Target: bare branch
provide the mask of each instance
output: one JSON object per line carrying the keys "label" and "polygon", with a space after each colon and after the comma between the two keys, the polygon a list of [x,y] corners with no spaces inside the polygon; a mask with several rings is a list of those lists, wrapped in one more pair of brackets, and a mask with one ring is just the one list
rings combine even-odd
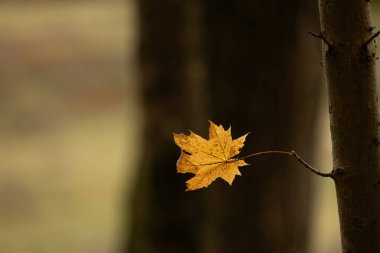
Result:
{"label": "bare branch", "polygon": [[320,176],[323,177],[329,177],[334,179],[334,177],[343,173],[343,169],[341,168],[333,169],[331,172],[327,173],[322,172],[316,169],[309,164],[305,161],[294,151],[285,151],[273,150],[271,151],[265,151],[252,154],[239,158],[232,160],[231,161],[231,162],[235,162],[237,160],[241,160],[249,158],[254,156],[258,156],[266,154],[282,154],[292,156],[296,158],[298,162],[300,162],[306,168],[315,174]]}
{"label": "bare branch", "polygon": [[369,43],[371,43],[376,37],[380,35],[380,31],[377,32],[370,37],[363,45],[363,47],[367,47]]}
{"label": "bare branch", "polygon": [[295,151],[291,151],[291,153],[298,161],[299,162],[305,166],[305,168],[309,169],[309,170],[317,175],[321,176],[322,177],[327,177],[334,178],[334,177],[336,173],[334,169],[332,172],[326,173],[320,171],[316,169],[303,160]]}
{"label": "bare branch", "polygon": [[331,43],[326,39],[322,32],[321,32],[318,34],[311,32],[313,31],[308,31],[308,33],[312,36],[320,39],[324,42],[331,48],[333,47]]}

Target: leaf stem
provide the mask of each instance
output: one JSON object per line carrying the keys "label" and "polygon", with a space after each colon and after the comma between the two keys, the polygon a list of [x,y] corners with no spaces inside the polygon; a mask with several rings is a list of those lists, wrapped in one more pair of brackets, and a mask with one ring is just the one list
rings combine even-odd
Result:
{"label": "leaf stem", "polygon": [[242,160],[252,157],[261,155],[266,154],[280,154],[291,155],[292,157],[293,153],[292,152],[286,151],[270,150],[272,151],[264,151],[256,153],[251,154],[240,158],[238,158],[238,160]]}
{"label": "leaf stem", "polygon": [[267,154],[280,154],[289,155],[295,157],[299,163],[301,163],[306,168],[315,174],[322,177],[328,177],[333,178],[338,174],[342,173],[342,169],[341,168],[337,169],[333,169],[332,171],[327,173],[319,171],[313,167],[305,161],[294,151],[285,151],[274,150],[270,151],[266,151],[255,153],[239,158],[236,159],[239,160],[243,160],[252,157]]}

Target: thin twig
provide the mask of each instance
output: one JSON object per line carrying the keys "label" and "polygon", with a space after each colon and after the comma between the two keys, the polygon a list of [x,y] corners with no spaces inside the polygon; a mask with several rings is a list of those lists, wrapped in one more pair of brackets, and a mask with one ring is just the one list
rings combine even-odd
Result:
{"label": "thin twig", "polygon": [[316,169],[310,165],[299,156],[295,151],[291,151],[292,156],[294,156],[297,160],[299,162],[304,165],[304,167],[308,169],[312,172],[322,177],[328,177],[333,178],[335,174],[334,170],[331,172],[325,173],[320,171]]}
{"label": "thin twig", "polygon": [[376,37],[380,35],[380,31],[377,32],[370,37],[363,45],[365,47],[367,47],[369,43],[375,39]]}
{"label": "thin twig", "polygon": [[241,160],[255,156],[261,155],[264,154],[283,154],[292,156],[296,158],[298,162],[305,166],[304,167],[308,169],[312,172],[322,177],[327,177],[334,178],[335,175],[342,172],[342,169],[336,170],[331,171],[333,172],[325,173],[320,171],[316,169],[309,164],[305,161],[294,151],[288,152],[290,151],[263,151],[265,152],[260,152],[248,155],[237,160]]}
{"label": "thin twig", "polygon": [[330,47],[332,48],[332,44],[325,38],[322,32],[321,32],[318,34],[311,32],[313,31],[308,31],[308,33],[312,36],[320,39],[324,42]]}

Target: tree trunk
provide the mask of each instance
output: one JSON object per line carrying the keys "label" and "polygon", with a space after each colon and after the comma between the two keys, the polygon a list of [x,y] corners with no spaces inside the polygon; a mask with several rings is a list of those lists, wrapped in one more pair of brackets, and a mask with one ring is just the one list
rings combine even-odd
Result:
{"label": "tree trunk", "polygon": [[339,213],[342,247],[344,253],[380,252],[380,191],[379,158],[379,124],[375,74],[375,53],[373,41],[366,43],[372,35],[369,14],[369,1],[347,0],[320,0],[320,16],[323,38],[323,60],[328,90],[331,134],[332,138],[334,168],[343,168],[343,172],[335,177]]}
{"label": "tree trunk", "polygon": [[[311,41],[303,32],[304,40],[299,40],[298,33],[301,4],[294,0],[290,3],[279,0],[261,0],[259,5],[249,0],[224,1],[139,0],[140,45],[139,60],[145,124],[143,153],[138,172],[138,181],[133,200],[133,222],[128,253],[143,253],[252,252],[285,252],[298,253],[307,251],[310,195],[310,175],[289,157],[263,157],[252,162],[252,166],[243,169],[244,176],[236,179],[232,188],[225,184],[213,185],[206,189],[194,192],[184,192],[186,176],[175,174],[175,162],[178,158],[179,151],[172,141],[171,132],[182,132],[187,129],[202,133],[200,125],[207,129],[206,114],[217,123],[232,124],[233,132],[237,136],[248,131],[253,132],[247,142],[246,153],[267,149],[297,149],[306,159],[312,155],[313,129],[318,97],[315,89],[319,83],[318,73],[310,71],[318,68],[308,63],[319,61],[307,59],[301,46]],[[199,49],[201,42],[206,44],[203,51]],[[314,82],[306,81],[310,76],[314,77]],[[203,95],[204,89],[208,89],[207,98]],[[310,46],[306,50],[310,58]]]}
{"label": "tree trunk", "polygon": [[[235,138],[251,130],[241,155],[258,151],[276,149],[286,150],[295,149],[310,160],[312,153],[313,133],[318,98],[319,74],[311,72],[310,68],[318,69],[318,64],[312,65],[312,46],[303,52],[302,45],[310,40],[305,32],[307,26],[300,26],[300,9],[310,15],[312,9],[306,9],[305,2],[274,0],[253,1],[249,0],[222,1],[218,0],[204,0],[205,32],[207,63],[209,69],[210,103],[212,114],[211,119],[226,126],[231,125]],[[207,235],[209,239],[206,252],[219,253],[242,252],[276,252],[299,253],[307,252],[309,211],[311,194],[309,174],[290,158],[272,156],[258,158],[248,161],[251,165],[241,169],[243,176],[236,178],[231,188],[218,181],[206,190],[209,201]],[[299,40],[298,34],[303,35],[303,39]],[[305,52],[309,58],[304,58]]]}
{"label": "tree trunk", "polygon": [[[199,252],[199,233],[202,220],[202,191],[191,194],[185,192],[184,178],[175,173],[175,163],[180,153],[172,139],[172,132],[180,132],[186,129],[201,130],[197,125],[201,118],[206,130],[207,117],[201,117],[203,108],[202,99],[202,79],[201,65],[197,56],[197,35],[187,28],[194,20],[189,17],[191,11],[197,12],[191,4],[195,1],[161,0],[138,0],[139,31],[140,39],[138,57],[138,62],[142,105],[144,116],[144,128],[142,140],[142,151],[140,164],[137,173],[137,181],[132,200],[131,236],[124,252],[133,253],[192,253]],[[188,76],[189,69],[193,70],[197,75]]]}

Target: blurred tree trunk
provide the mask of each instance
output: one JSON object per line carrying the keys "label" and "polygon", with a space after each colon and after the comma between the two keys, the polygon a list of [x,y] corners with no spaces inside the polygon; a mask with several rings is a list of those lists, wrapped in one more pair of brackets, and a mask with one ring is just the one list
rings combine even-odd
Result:
{"label": "blurred tree trunk", "polygon": [[[133,253],[191,253],[198,252],[198,235],[202,212],[202,192],[191,194],[185,193],[184,180],[176,174],[175,164],[180,152],[173,142],[172,132],[180,132],[184,129],[192,129],[201,131],[197,123],[202,118],[203,123],[207,122],[207,118],[202,116],[202,79],[201,62],[198,58],[199,52],[197,48],[197,30],[192,23],[197,22],[193,18],[197,11],[192,1],[166,0],[162,1],[150,0],[138,0],[138,14],[140,42],[138,55],[139,73],[142,104],[144,111],[143,151],[137,177],[136,187],[132,202],[133,212],[130,242],[126,252]],[[187,75],[191,71],[196,71],[196,75]]]}
{"label": "blurred tree trunk", "polygon": [[[212,118],[215,122],[232,125],[233,133],[239,136],[248,131],[252,132],[246,141],[245,154],[265,150],[296,150],[310,161],[313,151],[314,128],[319,97],[318,88],[321,84],[319,62],[314,50],[317,42],[310,44],[311,38],[307,37],[305,27],[299,32],[299,22],[309,23],[308,18],[314,16],[316,21],[317,6],[311,7],[307,2],[272,0],[254,1],[242,0],[230,1],[210,0],[205,2],[205,33],[207,44],[205,50],[208,60]],[[214,186],[208,189],[210,201],[207,220],[209,224],[209,243],[206,252],[220,253],[239,252],[306,252],[309,232],[311,190],[309,174],[290,157],[271,156],[256,158],[250,161],[252,165],[241,169],[243,176],[237,179],[231,189],[223,184],[219,187]],[[301,11],[307,14],[302,16]]]}
{"label": "blurred tree trunk", "polygon": [[[217,183],[206,190],[184,193],[185,178],[175,173],[175,163],[179,155],[179,149],[173,144],[171,133],[191,129],[206,136],[207,118],[227,126],[231,123],[235,136],[252,130],[244,152],[272,149],[297,150],[304,158],[311,159],[313,133],[318,97],[317,87],[320,83],[319,73],[313,63],[318,61],[312,49],[317,43],[310,45],[311,39],[302,31],[303,40],[298,38],[299,20],[306,22],[314,8],[306,8],[306,2],[271,0],[250,1],[246,0],[222,1],[139,0],[140,49],[139,58],[142,97],[145,113],[144,146],[133,203],[132,230],[128,253],[173,252],[179,253],[216,252],[307,252],[310,197],[310,182],[308,173],[290,157],[263,157],[252,161],[253,165],[242,169],[243,177],[237,178],[232,188],[222,183]],[[299,15],[301,10],[305,13],[305,17]]]}

